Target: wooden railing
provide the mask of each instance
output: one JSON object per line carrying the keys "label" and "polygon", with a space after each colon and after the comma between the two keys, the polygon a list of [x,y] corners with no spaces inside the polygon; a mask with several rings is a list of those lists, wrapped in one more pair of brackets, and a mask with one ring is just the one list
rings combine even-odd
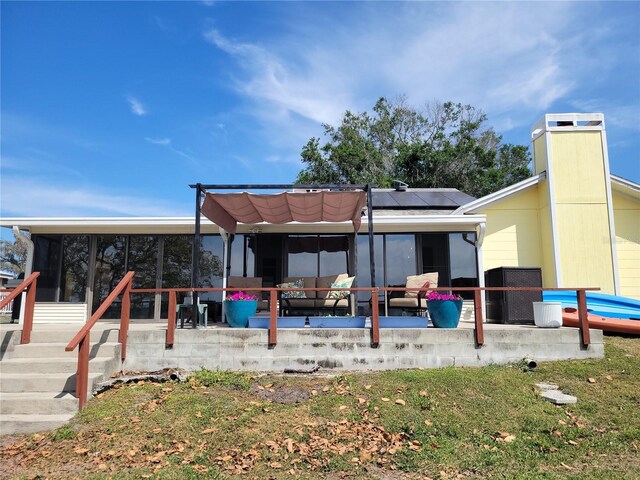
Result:
{"label": "wooden railing", "polygon": [[[477,347],[484,345],[484,321],[482,301],[482,291],[577,291],[580,336],[582,347],[590,345],[590,336],[587,311],[586,296],[586,291],[599,291],[598,287],[582,288],[550,288],[528,287],[439,287],[429,289],[444,292],[473,292],[474,312],[474,339]],[[228,287],[226,288],[193,288],[171,289],[139,289],[131,290],[132,293],[169,293],[169,302],[166,341],[167,348],[171,348],[175,343],[177,293],[201,293],[212,292],[238,291],[238,287]],[[277,312],[278,293],[292,288],[250,288],[251,291],[269,292],[269,315],[268,344],[271,348],[277,344]],[[371,293],[371,299],[378,299],[379,292],[404,291],[420,291],[420,288],[386,287],[368,287],[354,288],[303,288],[298,290],[307,291],[327,291],[340,290],[354,292],[363,291]],[[377,347],[380,341],[379,308],[371,308],[371,347]]]}
{"label": "wooden railing", "polygon": [[0,290],[2,292],[10,292],[9,295],[4,298],[0,302],[0,309],[7,305],[22,293],[25,289],[27,290],[21,338],[21,344],[28,344],[30,341],[33,324],[33,319],[35,302],[37,285],[37,279],[41,272],[33,272],[32,274],[13,290],[3,289]]}
{"label": "wooden railing", "polygon": [[66,346],[65,351],[72,351],[78,346],[78,363],[76,375],[76,396],[79,400],[79,408],[83,409],[87,400],[89,365],[90,335],[91,329],[107,310],[122,292],[120,327],[119,332],[119,343],[121,343],[121,360],[124,361],[126,357],[126,348],[130,314],[130,298],[131,286],[134,275],[134,271],[129,271],[91,317],[87,322]]}

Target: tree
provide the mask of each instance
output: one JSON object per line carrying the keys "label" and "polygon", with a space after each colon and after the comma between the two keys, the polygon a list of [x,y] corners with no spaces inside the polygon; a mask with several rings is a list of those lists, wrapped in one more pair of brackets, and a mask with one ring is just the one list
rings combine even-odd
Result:
{"label": "tree", "polygon": [[502,143],[502,139],[492,128],[485,128],[486,114],[472,106],[449,102],[428,104],[421,112],[408,105],[403,97],[391,102],[383,97],[378,100],[371,115],[366,112],[357,114],[347,111],[338,127],[322,124],[327,142],[321,146],[318,138],[311,138],[302,149],[301,158],[305,166],[296,179],[300,183],[371,183],[380,186],[390,186],[395,179],[414,187],[441,188],[455,188],[478,197],[491,193],[530,176],[529,164],[530,158],[527,147]]}
{"label": "tree", "polygon": [[25,270],[27,254],[27,247],[21,242],[12,242],[5,240],[0,240],[0,267],[2,270],[10,272],[16,275],[24,272]]}

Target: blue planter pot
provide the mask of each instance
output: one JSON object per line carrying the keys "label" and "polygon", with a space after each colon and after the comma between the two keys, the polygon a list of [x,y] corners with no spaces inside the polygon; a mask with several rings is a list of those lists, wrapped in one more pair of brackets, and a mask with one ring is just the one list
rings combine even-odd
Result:
{"label": "blue planter pot", "polygon": [[239,301],[225,301],[225,309],[227,321],[230,327],[239,328],[246,328],[248,324],[248,320],[250,316],[254,316],[257,310],[258,302],[257,300],[243,300]]}
{"label": "blue planter pot", "polygon": [[463,301],[461,300],[433,300],[427,302],[428,313],[435,328],[457,328],[461,314]]}

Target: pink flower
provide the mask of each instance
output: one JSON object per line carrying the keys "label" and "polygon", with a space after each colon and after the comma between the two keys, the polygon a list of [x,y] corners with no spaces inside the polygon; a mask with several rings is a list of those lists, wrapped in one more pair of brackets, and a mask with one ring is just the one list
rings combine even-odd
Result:
{"label": "pink flower", "polygon": [[248,295],[241,291],[239,291],[232,294],[228,294],[225,298],[226,301],[251,301],[256,300],[259,298],[257,296],[253,295]]}
{"label": "pink flower", "polygon": [[427,301],[444,300],[460,300],[463,298],[462,297],[458,295],[448,294],[441,294],[440,292],[436,291],[432,291],[426,296]]}

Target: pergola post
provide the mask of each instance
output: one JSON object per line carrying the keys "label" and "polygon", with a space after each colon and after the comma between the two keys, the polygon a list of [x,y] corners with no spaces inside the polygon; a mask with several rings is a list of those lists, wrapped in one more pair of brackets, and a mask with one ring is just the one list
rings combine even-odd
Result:
{"label": "pergola post", "polygon": [[[199,270],[200,248],[201,220],[200,210],[201,208],[201,203],[202,185],[198,182],[195,189],[196,191],[195,214],[195,229],[192,253],[192,271],[191,288],[198,288],[199,284]],[[198,309],[198,292],[193,292],[193,300],[194,308]]]}
{"label": "pergola post", "polygon": [[[367,184],[366,188],[367,196],[367,205],[368,225],[369,245],[370,261],[371,283],[372,288],[376,287],[375,257],[374,246],[373,217],[372,219],[372,189],[370,184]],[[377,298],[376,301],[377,304]]]}

